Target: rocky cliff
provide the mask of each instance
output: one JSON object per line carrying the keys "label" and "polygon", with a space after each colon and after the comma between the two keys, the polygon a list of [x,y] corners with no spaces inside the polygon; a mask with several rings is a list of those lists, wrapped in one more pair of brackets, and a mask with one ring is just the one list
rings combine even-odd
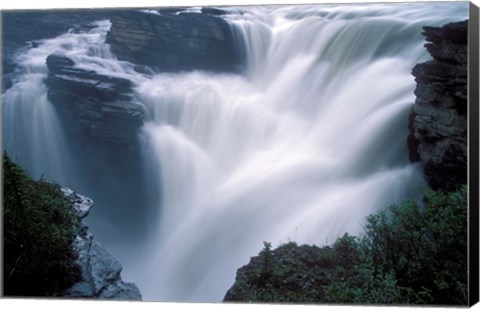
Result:
{"label": "rocky cliff", "polygon": [[[74,250],[78,255],[76,262],[80,267],[82,275],[82,280],[76,283],[66,291],[64,298],[91,298],[106,299],[129,300],[142,300],[141,295],[137,286],[132,283],[125,283],[121,277],[122,266],[109,253],[109,252],[93,239],[93,234],[88,231],[88,226],[82,223],[82,226],[73,244]],[[86,218],[94,202],[89,198],[76,193],[68,188],[62,188],[62,191],[66,197],[74,201],[74,208],[75,212],[80,219]]]}
{"label": "rocky cliff", "polygon": [[468,21],[447,24],[442,27],[424,27],[424,34],[428,42],[425,47],[434,59],[415,66],[412,73],[417,83],[415,93],[417,97],[410,118],[409,128],[411,133],[408,139],[411,162],[422,162],[424,171],[429,184],[433,189],[452,190],[456,189],[467,182],[467,51],[467,39]]}
{"label": "rocky cliff", "polygon": [[107,41],[111,46],[112,52],[117,55],[118,59],[149,67],[162,72],[174,72],[186,70],[234,71],[239,62],[235,54],[232,34],[228,24],[216,15],[222,14],[222,10],[204,10],[200,12],[183,12],[179,9],[165,9],[163,10],[149,10],[150,13],[130,10],[115,13],[110,19],[112,24],[107,36]]}
{"label": "rocky cliff", "polygon": [[74,67],[74,62],[68,57],[53,54],[47,57],[48,77],[46,81],[48,88],[48,99],[59,108],[66,111],[67,116],[74,118],[72,123],[81,131],[94,138],[104,141],[119,144],[127,144],[132,143],[137,135],[137,131],[142,126],[145,113],[144,106],[136,101],[131,94],[132,90],[132,84],[129,80],[111,76],[104,75]]}

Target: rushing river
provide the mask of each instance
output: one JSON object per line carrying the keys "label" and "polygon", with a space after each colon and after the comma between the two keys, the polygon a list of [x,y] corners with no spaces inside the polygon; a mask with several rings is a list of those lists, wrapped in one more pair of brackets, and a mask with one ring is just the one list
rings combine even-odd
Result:
{"label": "rushing river", "polygon": [[[291,241],[320,245],[330,244],[343,233],[362,234],[365,217],[388,204],[418,197],[420,188],[425,185],[420,167],[409,162],[406,142],[408,117],[413,103],[415,82],[410,72],[415,64],[429,59],[421,32],[422,25],[438,26],[467,18],[468,3],[411,3],[398,4],[232,7],[224,17],[229,23],[246,62],[244,70],[238,74],[223,74],[198,71],[150,75],[134,72],[132,64],[117,61],[104,40],[111,22],[99,21],[96,28],[84,33],[69,32],[55,38],[43,41],[37,48],[23,49],[16,57],[18,66],[14,85],[3,94],[3,145],[12,157],[36,177],[44,177],[72,187],[87,195],[108,196],[129,186],[128,180],[117,179],[111,190],[96,190],[94,185],[80,179],[87,174],[78,165],[87,155],[72,151],[57,112],[47,98],[45,58],[52,53],[64,54],[73,59],[77,67],[130,79],[135,85],[135,95],[147,109],[147,118],[140,134],[142,165],[148,207],[130,206],[118,221],[108,215],[119,205],[97,204],[98,214],[91,212],[91,229],[99,240],[120,260],[124,267],[124,279],[133,281],[139,286],[145,300],[188,301],[220,301],[234,280],[236,270],[261,250],[264,240],[275,245]],[[135,224],[127,224],[129,215],[139,211],[149,211],[148,231],[141,240],[129,241],[115,235],[135,233]]]}

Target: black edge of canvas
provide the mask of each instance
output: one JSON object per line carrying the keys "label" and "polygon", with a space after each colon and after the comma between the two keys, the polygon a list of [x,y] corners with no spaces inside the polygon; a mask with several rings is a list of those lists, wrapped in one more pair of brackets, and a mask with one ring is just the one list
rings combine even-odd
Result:
{"label": "black edge of canvas", "polygon": [[469,305],[472,306],[479,301],[479,8],[470,1],[469,20],[469,81],[469,157],[469,188],[469,249]]}

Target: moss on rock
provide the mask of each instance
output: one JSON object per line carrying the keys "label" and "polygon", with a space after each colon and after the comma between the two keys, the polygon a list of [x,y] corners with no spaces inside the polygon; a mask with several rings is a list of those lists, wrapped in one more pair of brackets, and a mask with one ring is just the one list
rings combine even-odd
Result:
{"label": "moss on rock", "polygon": [[58,185],[42,180],[34,180],[19,166],[14,163],[5,153],[3,159],[3,218],[4,252],[3,278],[4,286],[3,295],[8,296],[59,296],[80,277],[80,271],[74,262],[76,255],[72,248],[72,244],[79,226],[79,220],[72,207],[72,201],[65,197]]}

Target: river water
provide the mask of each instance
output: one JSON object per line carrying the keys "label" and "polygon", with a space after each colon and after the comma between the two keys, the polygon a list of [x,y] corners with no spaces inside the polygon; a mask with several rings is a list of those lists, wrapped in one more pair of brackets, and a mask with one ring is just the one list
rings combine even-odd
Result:
{"label": "river water", "polygon": [[114,233],[135,233],[135,224],[124,224],[130,213],[146,210],[130,205],[123,220],[116,221],[107,215],[119,205],[96,205],[104,211],[91,214],[91,231],[124,265],[123,278],[137,283],[145,300],[182,301],[220,301],[234,280],[235,271],[261,250],[264,240],[276,245],[290,241],[321,246],[329,244],[344,233],[362,234],[365,217],[387,205],[418,197],[420,189],[425,185],[420,166],[409,163],[406,143],[408,118],[413,103],[415,82],[410,72],[415,64],[429,59],[421,32],[422,25],[438,26],[467,18],[468,3],[408,3],[404,4],[333,5],[232,7],[224,17],[229,23],[236,39],[237,48],[245,57],[245,67],[239,74],[224,74],[199,71],[150,75],[135,72],[131,64],[117,60],[104,42],[110,21],[98,21],[97,27],[86,33],[71,32],[43,42],[36,48],[20,50],[16,59],[18,66],[14,85],[3,94],[3,145],[12,157],[36,177],[45,177],[70,186],[87,195],[113,195],[129,185],[127,180],[101,192],[80,179],[86,173],[78,165],[86,156],[72,151],[57,112],[47,98],[45,58],[52,53],[64,54],[73,59],[78,67],[130,79],[135,85],[135,97],[146,106],[147,118],[140,134],[142,173],[148,195],[149,227],[141,242],[132,243]]}

